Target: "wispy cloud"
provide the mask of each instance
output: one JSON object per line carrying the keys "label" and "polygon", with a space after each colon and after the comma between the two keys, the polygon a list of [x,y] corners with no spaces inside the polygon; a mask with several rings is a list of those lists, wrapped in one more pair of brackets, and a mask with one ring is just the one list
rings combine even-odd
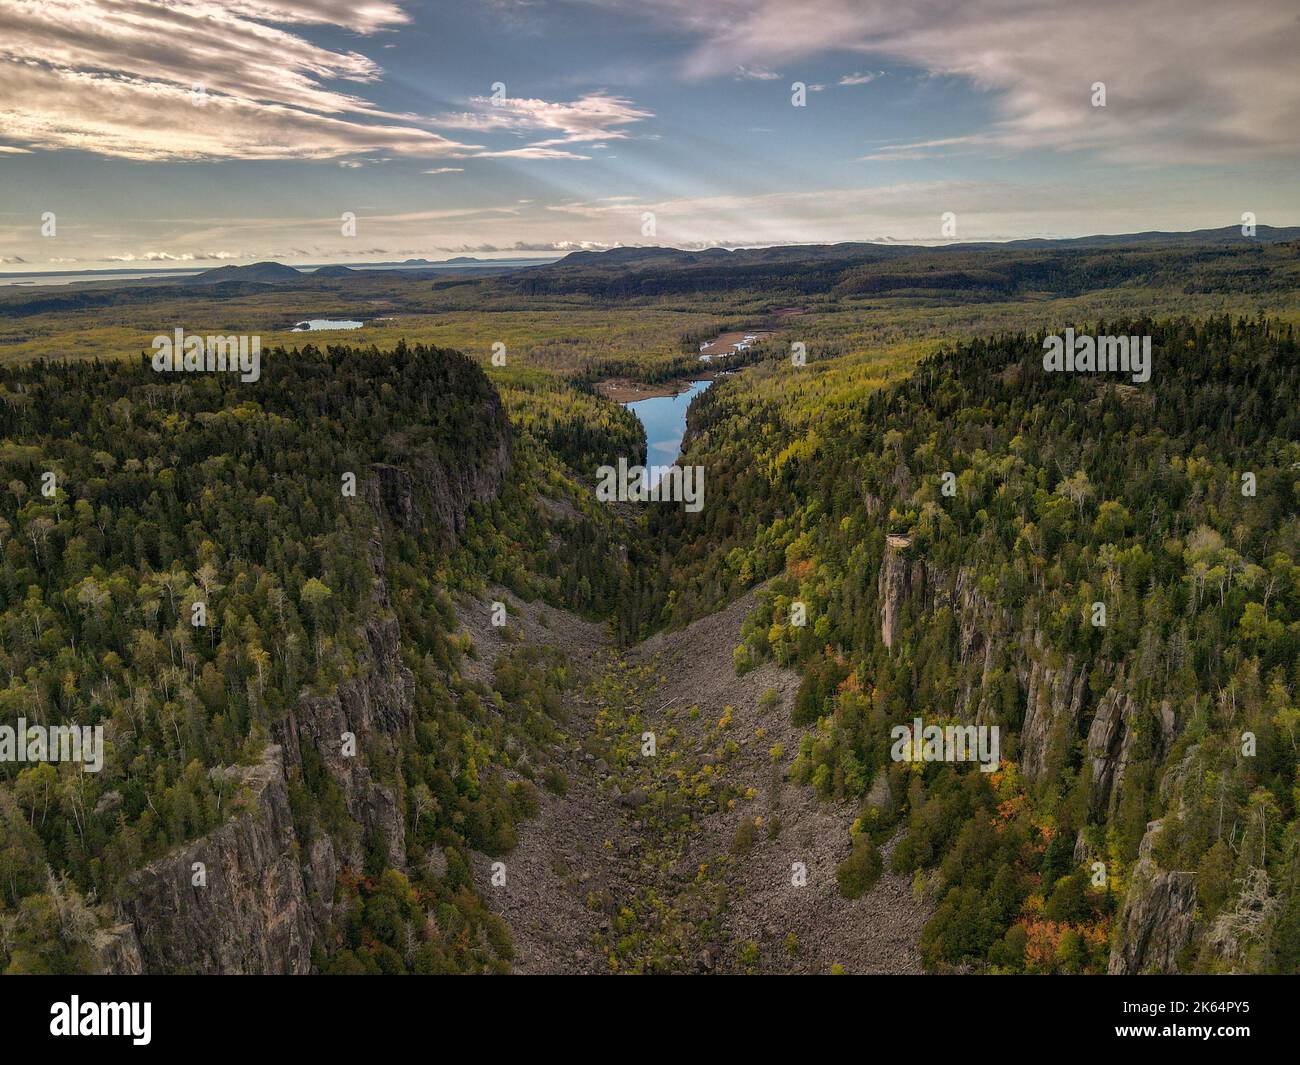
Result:
{"label": "wispy cloud", "polygon": [[513,149],[508,149],[492,151],[481,151],[473,153],[476,158],[538,159],[589,160],[592,156],[556,148],[547,147],[540,145],[532,145]]}
{"label": "wispy cloud", "polygon": [[[704,78],[754,64],[787,64],[814,56],[851,51],[940,74],[962,77],[988,94],[1000,115],[987,131],[1004,147],[1086,150],[1133,162],[1199,162],[1229,154],[1238,162],[1300,155],[1300,64],[1300,23],[1293,0],[1253,0],[1247,8],[1214,0],[1096,0],[1090,3],[1044,3],[1040,0],[932,0],[914,5],[880,0],[592,0],[604,5],[647,12],[694,36],[697,43],[681,66],[687,77]],[[1091,85],[1104,81],[1108,97],[1106,108],[1091,107]]]}
{"label": "wispy cloud", "polygon": [[626,126],[653,117],[653,113],[639,107],[627,98],[595,90],[569,102],[556,102],[533,98],[505,98],[475,97],[470,100],[471,111],[435,116],[434,122],[441,128],[471,131],[480,134],[506,132],[529,139],[525,145],[515,148],[478,148],[457,153],[464,157],[543,159],[586,159],[590,156],[566,149],[570,145],[589,145],[593,148],[603,147],[605,142],[627,138],[630,134]]}
{"label": "wispy cloud", "polygon": [[[271,159],[342,160],[339,165],[354,169],[362,164],[352,157],[369,153],[422,158],[587,159],[567,146],[622,139],[627,125],[653,116],[627,99],[604,92],[590,92],[574,101],[472,98],[469,111],[425,117],[381,109],[358,93],[383,77],[381,67],[361,53],[314,44],[293,27],[335,25],[365,36],[392,29],[410,20],[399,5],[381,0],[141,0],[0,0],[0,121],[1,153],[21,153],[36,149],[76,149],[133,160]],[[499,132],[535,138],[523,146],[479,144],[453,138],[448,131]],[[351,82],[359,91],[337,88]]]}
{"label": "wispy cloud", "polygon": [[565,252],[585,250],[607,250],[615,245],[602,242],[561,240],[557,241],[525,242],[518,241],[508,245],[482,244],[463,245],[456,247],[439,247],[438,251],[455,254],[482,254],[512,252]]}
{"label": "wispy cloud", "polygon": [[732,76],[737,80],[757,80],[768,81],[781,79],[781,74],[765,67],[748,66],[743,64],[736,66]]}
{"label": "wispy cloud", "polygon": [[381,68],[360,53],[320,47],[284,26],[334,24],[364,35],[403,24],[408,17],[397,5],[379,0],[232,0],[111,0],[0,0],[0,133],[13,149],[77,149],[130,159],[326,159],[379,149],[402,155],[434,157],[472,148],[422,126],[415,116],[384,111],[357,95],[331,87],[336,81],[361,85],[379,80]]}
{"label": "wispy cloud", "polygon": [[126,263],[153,263],[203,261],[219,261],[242,258],[238,253],[220,251],[216,252],[186,253],[175,254],[163,251],[154,251],[138,254],[106,255],[106,261]]}
{"label": "wispy cloud", "polygon": [[995,136],[977,135],[942,138],[903,144],[881,146],[875,151],[859,158],[864,161],[895,161],[924,159],[933,157],[934,152],[941,150],[946,151],[956,148],[996,145],[999,139]]}

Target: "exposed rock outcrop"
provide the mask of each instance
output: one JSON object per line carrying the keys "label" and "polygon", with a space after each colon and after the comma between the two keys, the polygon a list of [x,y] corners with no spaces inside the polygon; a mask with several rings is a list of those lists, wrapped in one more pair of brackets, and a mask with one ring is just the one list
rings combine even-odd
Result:
{"label": "exposed rock outcrop", "polygon": [[878,577],[878,594],[881,617],[881,636],[885,647],[892,650],[901,617],[904,604],[915,589],[915,581],[912,567],[906,554],[912,540],[899,536],[888,536],[886,543],[886,549]]}
{"label": "exposed rock outcrop", "polygon": [[[1175,712],[1166,702],[1156,709],[1143,706],[1127,687],[1122,667],[1052,653],[1041,630],[1030,628],[1017,634],[1008,613],[981,593],[970,570],[948,575],[913,555],[909,538],[889,535],[877,582],[882,642],[893,650],[905,615],[950,608],[958,625],[960,679],[953,711],[966,719],[983,720],[987,713],[982,683],[997,666],[1012,670],[1025,702],[1019,738],[1022,773],[1030,785],[1046,778],[1055,766],[1065,764],[1084,727],[1090,675],[1108,677],[1109,685],[1086,728],[1087,768],[1091,781],[1090,821],[1104,824],[1117,813],[1129,768],[1142,761],[1163,762],[1179,732]],[[1152,822],[1142,843],[1116,931],[1109,971],[1123,973],[1176,971],[1178,956],[1192,936],[1195,895],[1195,873],[1160,869],[1150,857],[1151,844],[1160,822]],[[1074,861],[1085,862],[1091,853],[1084,831],[1075,838]]]}
{"label": "exposed rock outcrop", "polygon": [[205,836],[130,875],[119,905],[125,925],[100,936],[100,958],[107,971],[118,973],[308,973],[314,928],[305,882],[300,870],[280,747],[268,746],[260,763],[246,773],[244,783],[252,798],[249,808]]}
{"label": "exposed rock outcrop", "polygon": [[[340,857],[346,864],[361,867],[363,833],[375,833],[383,840],[388,863],[397,869],[405,866],[404,824],[392,790],[374,781],[364,755],[370,744],[381,743],[391,754],[399,737],[410,733],[414,709],[414,677],[399,659],[400,631],[395,617],[370,620],[364,629],[369,651],[364,674],[339,684],[333,693],[323,696],[302,695],[298,704],[276,729],[276,739],[284,745],[286,768],[300,768],[305,746],[311,746],[344,795],[351,818],[360,831],[343,843]],[[355,737],[353,754],[345,750],[344,735]]]}
{"label": "exposed rock outcrop", "polygon": [[[1118,808],[1127,769],[1138,757],[1160,763],[1171,748],[1177,733],[1175,714],[1167,702],[1163,703],[1152,719],[1123,687],[1122,671],[1120,677],[1101,699],[1088,734],[1087,744],[1091,767],[1092,792],[1091,811],[1094,820],[1102,820],[1114,815]],[[1139,751],[1139,742],[1144,732],[1149,733],[1147,749]]]}
{"label": "exposed rock outcrop", "polygon": [[476,422],[484,438],[476,443],[471,454],[457,455],[457,461],[449,462],[415,448],[398,464],[378,462],[370,465],[364,488],[365,498],[375,511],[406,531],[437,530],[448,545],[465,527],[470,507],[475,504],[485,504],[496,498],[512,460],[512,442],[508,420],[498,397],[493,392]]}
{"label": "exposed rock outcrop", "polygon": [[1113,686],[1105,694],[1100,701],[1087,735],[1087,747],[1090,760],[1092,789],[1091,806],[1094,818],[1107,810],[1112,794],[1117,794],[1117,786],[1122,780],[1126,763],[1122,756],[1125,717],[1132,713],[1130,696]]}
{"label": "exposed rock outcrop", "polygon": [[92,944],[98,961],[98,972],[120,975],[140,975],[144,970],[144,964],[134,926],[129,921],[98,931]]}
{"label": "exposed rock outcrop", "polygon": [[1187,871],[1171,871],[1159,869],[1151,855],[1153,841],[1162,826],[1162,821],[1149,822],[1139,850],[1139,857],[1117,926],[1107,971],[1113,975],[1149,973],[1178,973],[1177,959],[1192,935],[1196,897],[1194,873]]}
{"label": "exposed rock outcrop", "polygon": [[[982,684],[999,663],[1013,672],[1024,697],[1024,714],[1020,732],[1021,764],[1027,780],[1035,783],[1080,737],[1085,718],[1089,672],[1098,665],[1069,655],[1061,662],[1047,649],[1042,631],[1015,634],[1010,614],[981,591],[973,572],[963,568],[952,576],[913,554],[911,539],[892,535],[888,537],[877,581],[882,643],[893,650],[905,612],[951,610],[958,626],[960,678],[954,711],[965,720],[992,721]],[[1126,766],[1135,758],[1149,756],[1136,748],[1149,718],[1125,687],[1123,671],[1102,662],[1101,675],[1114,674],[1114,682],[1099,703],[1086,736],[1093,784],[1093,817],[1100,820],[1117,807]],[[1173,711],[1164,704],[1157,713],[1150,746],[1158,756],[1170,749],[1177,732]]]}
{"label": "exposed rock outcrop", "polygon": [[955,709],[964,716],[984,720],[984,709],[980,691],[984,676],[994,668],[998,652],[1005,644],[1009,626],[1007,612],[995,604],[977,588],[973,571],[962,569],[952,576],[925,560],[911,555],[912,539],[891,534],[886,539],[886,548],[877,583],[882,642],[892,651],[905,610],[920,611],[951,610],[959,625],[960,643],[960,661],[964,675]]}
{"label": "exposed rock outcrop", "polygon": [[[119,907],[122,925],[101,935],[97,947],[104,972],[300,973],[309,971],[311,943],[333,917],[332,898],[340,866],[362,866],[366,834],[378,835],[390,866],[405,868],[404,823],[393,790],[375,781],[364,757],[371,744],[382,744],[392,754],[400,737],[410,732],[414,709],[414,679],[399,657],[400,634],[395,618],[375,618],[364,627],[368,650],[361,664],[362,672],[323,697],[303,694],[297,707],[274,729],[276,744],[268,747],[261,764],[243,774],[243,786],[254,797],[250,808],[201,838],[134,873]],[[301,767],[306,749],[311,748],[343,794],[355,830],[339,842],[318,835],[306,854],[300,854],[288,799],[288,771]],[[203,863],[207,886],[192,886],[194,862]],[[355,736],[355,755],[344,754],[343,734]]]}
{"label": "exposed rock outcrop", "polygon": [[1087,681],[1087,673],[1072,655],[1058,668],[1048,665],[1045,658],[1032,658],[1022,674],[1026,693],[1025,717],[1021,733],[1022,755],[1022,769],[1027,780],[1032,783],[1042,778],[1056,757],[1061,757],[1077,737],[1081,709]]}

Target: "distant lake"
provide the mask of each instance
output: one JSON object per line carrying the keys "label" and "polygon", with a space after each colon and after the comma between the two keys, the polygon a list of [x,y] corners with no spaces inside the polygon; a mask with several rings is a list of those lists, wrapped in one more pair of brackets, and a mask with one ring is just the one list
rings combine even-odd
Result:
{"label": "distant lake", "polygon": [[687,410],[693,399],[714,384],[711,378],[692,382],[686,390],[674,396],[653,397],[624,404],[642,422],[647,438],[647,482],[649,486],[656,485],[663,475],[660,468],[673,465],[679,457],[686,429]]}
{"label": "distant lake", "polygon": [[342,320],[314,319],[297,323],[291,331],[296,332],[327,330],[352,329],[361,328],[364,322],[356,320]]}

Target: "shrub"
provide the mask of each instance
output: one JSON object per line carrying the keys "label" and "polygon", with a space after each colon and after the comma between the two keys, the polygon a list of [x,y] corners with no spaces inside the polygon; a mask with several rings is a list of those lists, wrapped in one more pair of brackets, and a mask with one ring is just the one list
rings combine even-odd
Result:
{"label": "shrub", "polygon": [[872,887],[878,880],[883,870],[883,862],[878,849],[868,836],[859,836],[854,842],[852,852],[839,866],[836,874],[840,892],[843,897],[855,900]]}

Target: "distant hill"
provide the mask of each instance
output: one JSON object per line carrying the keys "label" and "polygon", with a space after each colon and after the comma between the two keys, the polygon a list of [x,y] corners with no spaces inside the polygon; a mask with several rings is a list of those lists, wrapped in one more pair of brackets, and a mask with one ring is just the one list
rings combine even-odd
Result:
{"label": "distant hill", "polygon": [[[660,259],[682,259],[694,253],[668,247],[618,247],[602,251],[581,251],[569,253],[553,265],[566,267],[581,266],[606,266],[638,264]],[[710,249],[725,255],[733,254],[728,249]]]}
{"label": "distant hill", "polygon": [[573,252],[554,263],[531,268],[535,271],[550,271],[576,267],[604,269],[674,264],[684,266],[728,263],[745,264],[882,258],[906,254],[952,252],[977,250],[1071,248],[1115,248],[1160,245],[1181,245],[1275,243],[1300,240],[1300,227],[1257,226],[1255,237],[1243,237],[1240,225],[1184,232],[1152,231],[1129,234],[1093,235],[1074,238],[1034,238],[1004,242],[973,242],[945,245],[919,245],[902,243],[846,242],[832,244],[784,245],[755,248],[685,250],[659,246],[629,246],[600,251]]}
{"label": "distant hill", "polygon": [[1183,232],[1161,231],[1148,231],[1130,234],[1096,235],[1075,238],[1053,239],[1027,239],[992,245],[970,245],[966,246],[1017,247],[1075,247],[1088,248],[1121,247],[1155,244],[1202,244],[1259,242],[1272,243],[1300,240],[1300,227],[1277,227],[1258,224],[1254,237],[1244,237],[1239,225]]}
{"label": "distant hill", "polygon": [[335,264],[320,267],[310,274],[311,277],[335,278],[353,276],[359,275],[360,271],[343,265]]}
{"label": "distant hill", "polygon": [[525,296],[579,293],[602,299],[630,299],[677,294],[748,290],[791,302],[819,293],[841,296],[905,296],[931,299],[958,296],[968,302],[1043,295],[1071,295],[1119,285],[1151,285],[1188,291],[1280,292],[1294,287],[1300,268],[1292,242],[1300,241],[1300,228],[1259,226],[1254,237],[1243,237],[1239,226],[1189,232],[1151,232],[1063,239],[929,246],[859,242],[690,251],[661,247],[623,247],[601,252],[575,252],[552,264],[516,270],[503,283]]}
{"label": "distant hill", "polygon": [[243,266],[230,265],[209,270],[182,280],[181,283],[187,285],[199,285],[229,282],[247,282],[280,283],[300,281],[306,276],[301,271],[279,263],[269,261]]}

